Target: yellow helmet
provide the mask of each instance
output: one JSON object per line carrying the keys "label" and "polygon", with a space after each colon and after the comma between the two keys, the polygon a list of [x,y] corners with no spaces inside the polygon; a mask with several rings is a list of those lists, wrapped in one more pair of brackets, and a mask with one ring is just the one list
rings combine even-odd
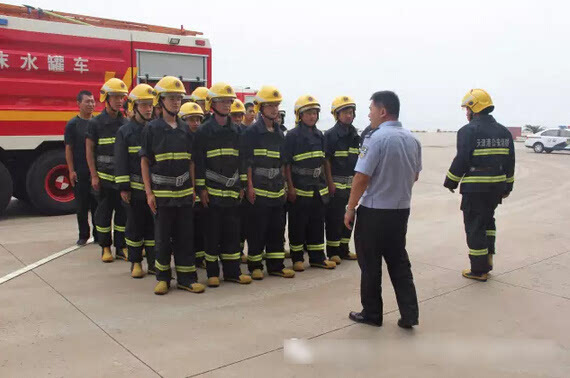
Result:
{"label": "yellow helmet", "polygon": [[198,104],[191,102],[187,102],[182,105],[178,114],[178,116],[182,119],[183,119],[188,116],[200,116],[202,120],[204,117],[204,113],[202,109]]}
{"label": "yellow helmet", "polygon": [[101,87],[100,94],[100,102],[103,103],[106,101],[109,94],[119,94],[128,95],[128,89],[125,83],[121,80],[117,78],[111,78]]}
{"label": "yellow helmet", "polygon": [[339,96],[334,99],[332,103],[331,110],[331,114],[333,115],[334,119],[338,121],[338,112],[339,112],[344,109],[350,107],[356,110],[356,104],[352,97],[346,96]]}
{"label": "yellow helmet", "polygon": [[489,94],[485,90],[481,89],[471,89],[463,98],[462,102],[461,107],[466,107],[470,109],[475,113],[479,113],[479,112],[490,107],[494,107],[492,100]]}
{"label": "yellow helmet", "polygon": [[220,99],[225,98],[236,99],[237,97],[235,93],[233,88],[228,84],[223,82],[219,82],[212,85],[212,86],[208,91],[206,102],[206,110],[209,110],[211,108],[211,104],[214,99]]}
{"label": "yellow helmet", "polygon": [[261,108],[261,104],[266,103],[282,103],[282,95],[276,87],[272,86],[262,86],[255,96],[253,101],[254,105],[254,109],[255,113],[259,112]]}
{"label": "yellow helmet", "polygon": [[146,100],[153,100],[154,98],[153,89],[150,85],[146,84],[139,84],[132,90],[128,96],[128,110],[132,112],[134,108],[135,101]]}
{"label": "yellow helmet", "polygon": [[230,113],[231,114],[240,113],[244,113],[245,115],[245,107],[243,103],[243,102],[238,99],[235,99],[231,106]]}
{"label": "yellow helmet", "polygon": [[304,111],[312,109],[316,109],[320,112],[320,105],[318,101],[314,96],[308,95],[304,95],[299,97],[295,103],[294,108],[296,119],[296,123],[300,122],[301,115]]}
{"label": "yellow helmet", "polygon": [[165,94],[172,93],[178,93],[182,95],[182,96],[186,94],[185,88],[181,80],[175,77],[171,76],[166,76],[159,80],[156,84],[154,88],[154,100],[153,104],[154,106],[158,105],[160,97]]}
{"label": "yellow helmet", "polygon": [[206,101],[208,93],[208,88],[206,87],[197,87],[192,93],[190,97],[191,102],[192,101]]}

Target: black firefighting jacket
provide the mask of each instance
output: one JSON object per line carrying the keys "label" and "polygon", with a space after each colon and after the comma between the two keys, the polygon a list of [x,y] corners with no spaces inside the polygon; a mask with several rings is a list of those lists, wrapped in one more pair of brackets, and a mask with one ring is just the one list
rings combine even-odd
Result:
{"label": "black firefighting jacket", "polygon": [[114,153],[115,157],[115,181],[120,191],[132,191],[132,199],[145,200],[145,190],[141,172],[141,165],[139,153],[142,143],[142,136],[145,125],[139,123],[133,118],[130,122],[120,128],[116,136]]}
{"label": "black firefighting jacket", "polygon": [[331,167],[331,171],[336,189],[335,196],[348,197],[350,193],[351,185],[355,166],[358,159],[360,144],[361,140],[354,125],[344,125],[337,121],[334,127],[325,132],[325,157],[330,161]]}

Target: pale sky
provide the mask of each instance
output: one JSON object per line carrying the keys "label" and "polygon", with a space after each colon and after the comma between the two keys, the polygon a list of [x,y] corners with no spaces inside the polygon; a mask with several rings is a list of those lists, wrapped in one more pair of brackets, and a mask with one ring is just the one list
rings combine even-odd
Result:
{"label": "pale sky", "polygon": [[[484,0],[461,2],[456,0],[342,1],[224,1],[109,1],[29,0],[29,5],[51,10],[159,25],[201,31],[211,42],[213,53],[213,80],[257,88],[265,84],[278,86],[284,96],[283,109],[287,111],[287,127],[291,126],[293,119],[293,105],[297,97],[309,93],[319,100],[323,109],[319,127],[325,130],[334,124],[329,108],[333,98],[340,95],[352,95],[357,101],[356,127],[366,127],[370,94],[378,90],[394,90],[401,99],[401,120],[408,129],[457,129],[467,122],[459,103],[469,88],[480,87],[490,92],[496,107],[493,115],[506,126],[537,124],[545,126],[570,125],[570,52],[570,3],[566,1]],[[21,6],[22,1],[2,1]]]}

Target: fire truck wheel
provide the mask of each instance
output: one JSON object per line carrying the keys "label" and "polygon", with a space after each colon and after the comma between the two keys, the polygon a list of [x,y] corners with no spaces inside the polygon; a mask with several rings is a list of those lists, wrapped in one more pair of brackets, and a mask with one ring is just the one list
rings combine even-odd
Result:
{"label": "fire truck wheel", "polygon": [[12,179],[10,173],[4,164],[0,163],[0,215],[5,210],[8,205],[10,201],[12,196],[13,186]]}
{"label": "fire truck wheel", "polygon": [[32,204],[41,212],[48,215],[72,213],[75,209],[73,188],[70,184],[64,150],[52,150],[44,153],[37,158],[31,166],[27,174],[26,184],[28,196]]}

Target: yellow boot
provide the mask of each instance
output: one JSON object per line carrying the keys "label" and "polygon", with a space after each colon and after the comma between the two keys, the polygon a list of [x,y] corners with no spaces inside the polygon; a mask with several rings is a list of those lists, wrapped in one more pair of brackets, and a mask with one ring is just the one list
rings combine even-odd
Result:
{"label": "yellow boot", "polygon": [[128,261],[128,248],[120,248],[122,249],[117,249],[116,254],[116,259],[120,259],[126,261]]}
{"label": "yellow boot", "polygon": [[142,268],[142,264],[140,263],[133,263],[131,267],[131,277],[134,278],[143,278],[145,274]]}
{"label": "yellow boot", "polygon": [[342,261],[341,260],[340,256],[336,255],[329,258],[331,259],[328,259],[338,265],[340,265]]}
{"label": "yellow boot", "polygon": [[166,281],[158,281],[157,285],[155,286],[154,293],[157,295],[164,295],[168,293],[169,287],[170,286],[168,282]]}
{"label": "yellow boot", "polygon": [[310,266],[313,267],[325,269],[333,269],[336,267],[336,263],[334,261],[326,260],[321,263],[311,263]]}
{"label": "yellow boot", "polygon": [[342,259],[349,260],[357,260],[357,256],[356,253],[349,252],[347,256]]}
{"label": "yellow boot", "polygon": [[103,250],[102,256],[101,258],[102,262],[109,263],[114,261],[113,255],[112,255],[110,247],[104,247]]}
{"label": "yellow boot", "polygon": [[271,275],[278,276],[285,278],[292,278],[295,276],[295,272],[292,270],[286,268],[279,271],[270,272],[269,274]]}
{"label": "yellow boot", "polygon": [[293,266],[293,270],[297,272],[303,272],[305,270],[304,265],[304,263],[300,261],[296,261]]}
{"label": "yellow boot", "polygon": [[462,271],[462,276],[466,278],[475,280],[483,282],[485,282],[487,281],[488,275],[487,273],[476,274],[472,273],[470,269],[466,269]]}
{"label": "yellow boot", "polygon": [[202,293],[205,291],[205,287],[203,284],[197,283],[193,283],[189,285],[190,286],[178,284],[177,287],[177,288],[181,290],[185,290],[194,293]]}
{"label": "yellow boot", "polygon": [[207,281],[207,286],[210,287],[217,287],[221,284],[220,283],[219,277],[209,277]]}
{"label": "yellow boot", "polygon": [[250,284],[252,281],[252,277],[251,277],[247,275],[241,275],[237,278],[224,278],[225,281],[233,282],[241,284]]}
{"label": "yellow boot", "polygon": [[254,280],[262,280],[264,277],[263,271],[259,269],[254,269],[251,275],[251,278]]}

